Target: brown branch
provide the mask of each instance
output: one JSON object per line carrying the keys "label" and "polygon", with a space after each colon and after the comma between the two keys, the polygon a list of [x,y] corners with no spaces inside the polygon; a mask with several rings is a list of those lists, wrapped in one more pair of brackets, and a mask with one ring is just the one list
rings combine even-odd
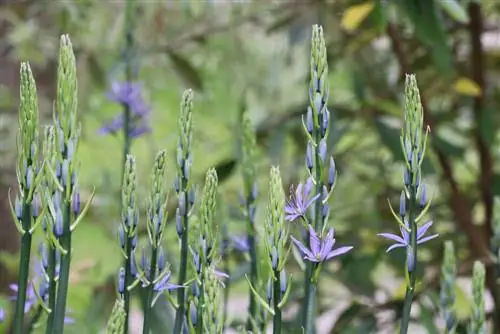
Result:
{"label": "brown branch", "polygon": [[[453,211],[454,220],[458,223],[459,227],[467,234],[469,246],[473,256],[476,258],[490,258],[491,254],[489,250],[489,238],[484,228],[477,226],[473,223],[472,212],[470,205],[466,197],[460,190],[457,182],[453,175],[453,169],[451,164],[444,153],[437,147],[430,142],[437,156],[438,160],[443,172],[442,176],[449,186],[451,191],[450,196],[449,203]],[[392,23],[388,25],[387,33],[391,41],[392,49],[399,63],[402,75],[412,72],[410,63],[408,61],[401,42],[397,33],[396,28]],[[488,266],[486,282],[496,305],[500,305],[500,299],[497,293],[498,289],[496,282],[495,271],[493,267]],[[421,101],[423,109],[425,121],[433,130],[436,126],[429,112],[424,94],[421,91]],[[500,316],[496,318],[500,320]]]}
{"label": "brown branch", "polygon": [[480,162],[480,175],[479,186],[481,191],[481,195],[485,208],[485,225],[489,238],[493,235],[492,228],[493,199],[492,182],[493,174],[492,159],[490,151],[481,134],[480,126],[482,114],[484,112],[484,94],[485,90],[484,69],[484,54],[481,39],[483,31],[483,20],[480,5],[474,2],[470,2],[468,9],[470,20],[469,28],[471,41],[471,64],[472,78],[481,88],[482,94],[476,97],[473,104],[476,127],[474,135],[475,143],[479,154]]}

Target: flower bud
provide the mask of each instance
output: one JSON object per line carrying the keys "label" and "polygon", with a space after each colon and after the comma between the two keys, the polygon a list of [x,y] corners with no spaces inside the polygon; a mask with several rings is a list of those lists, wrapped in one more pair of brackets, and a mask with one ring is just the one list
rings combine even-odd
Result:
{"label": "flower bud", "polygon": [[276,247],[277,246],[273,246],[271,252],[271,259],[272,269],[275,270],[278,266],[278,253]]}
{"label": "flower bud", "polygon": [[408,170],[408,169],[405,168],[404,173],[404,183],[407,188],[410,185],[411,181],[410,174]]}
{"label": "flower bud", "polygon": [[311,107],[309,107],[307,108],[306,121],[306,127],[309,134],[312,135],[314,128],[313,115]]}
{"label": "flower bud", "polygon": [[185,192],[182,191],[179,196],[178,203],[178,207],[180,216],[185,216],[186,214],[186,199]]}
{"label": "flower bud", "polygon": [[272,286],[271,279],[269,279],[267,283],[266,295],[268,303],[270,303],[270,302],[272,298]]}
{"label": "flower bud", "polygon": [[319,156],[322,162],[324,162],[326,158],[327,151],[327,147],[325,139],[321,139],[319,145]]}
{"label": "flower bud", "polygon": [[190,190],[189,189],[188,200],[190,206],[193,206],[195,202],[195,190],[193,186],[192,186]]}
{"label": "flower bud", "polygon": [[63,233],[63,218],[62,213],[60,209],[56,209],[56,213],[55,218],[53,230],[54,234],[57,238],[61,237]]}
{"label": "flower bud", "polygon": [[427,187],[425,183],[423,183],[421,188],[419,200],[420,208],[422,209],[426,206],[428,201],[427,192]]}
{"label": "flower bud", "polygon": [[159,250],[159,252],[157,260],[157,266],[158,270],[160,273],[163,272],[166,267],[166,260],[165,253],[162,247],[160,247]]}
{"label": "flower bud", "polygon": [[75,215],[77,216],[80,212],[81,208],[80,195],[79,191],[76,189],[74,189],[72,199],[72,210],[74,214]]}
{"label": "flower bud", "polygon": [[177,194],[178,193],[179,193],[180,188],[180,184],[178,175],[176,175],[174,179],[174,188]]}
{"label": "flower bud", "polygon": [[406,195],[404,191],[402,191],[400,196],[399,209],[399,214],[402,218],[403,217],[406,215]]}
{"label": "flower bud", "polygon": [[287,288],[287,277],[285,269],[280,272],[280,288],[281,294],[284,294],[286,292]]}
{"label": "flower bud", "polygon": [[306,154],[306,166],[309,171],[311,171],[313,167],[313,162],[312,143],[310,140],[307,145]]}
{"label": "flower bud", "polygon": [[192,325],[196,327],[197,321],[197,310],[195,305],[192,301],[190,307],[190,318]]}
{"label": "flower bud", "polygon": [[336,178],[336,166],[333,157],[330,157],[330,165],[328,171],[328,189],[331,189],[333,186],[335,182]]}
{"label": "flower bud", "polygon": [[118,291],[120,294],[124,294],[125,290],[125,270],[122,266],[119,271],[118,280]]}
{"label": "flower bud", "polygon": [[177,208],[176,211],[176,231],[179,237],[182,235],[183,231],[182,217],[181,217],[179,212],[179,208]]}
{"label": "flower bud", "polygon": [[125,249],[125,234],[124,229],[122,225],[120,225],[118,229],[118,235],[121,249]]}
{"label": "flower bud", "polygon": [[328,109],[325,108],[325,109],[322,115],[321,133],[320,133],[322,138],[325,138],[326,135],[328,130],[330,117],[330,113]]}
{"label": "flower bud", "polygon": [[33,169],[32,166],[28,166],[26,170],[26,183],[27,189],[31,189],[33,185],[34,175]]}
{"label": "flower bud", "polygon": [[41,202],[40,197],[38,193],[35,193],[33,197],[32,206],[32,215],[34,219],[37,219],[39,217],[41,209]]}

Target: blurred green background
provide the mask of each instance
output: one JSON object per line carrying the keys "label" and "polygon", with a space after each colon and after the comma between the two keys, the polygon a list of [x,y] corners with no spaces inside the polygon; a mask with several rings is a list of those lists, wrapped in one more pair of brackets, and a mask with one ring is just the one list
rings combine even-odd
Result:
{"label": "blurred green background", "polygon": [[[402,183],[402,158],[399,141],[404,73],[416,72],[425,111],[425,121],[432,132],[424,173],[434,199],[430,215],[441,238],[421,247],[423,293],[419,294],[417,320],[429,333],[437,333],[436,309],[430,301],[435,300],[444,238],[456,241],[460,262],[459,275],[469,278],[474,258],[491,263],[488,245],[493,234],[492,197],[500,194],[500,79],[500,2],[493,0],[434,0],[360,1],[344,0],[256,1],[136,1],[133,58],[150,107],[153,132],[135,139],[131,148],[138,161],[140,198],[146,198],[152,161],[159,148],[169,150],[169,185],[173,184],[178,115],[181,92],[188,87],[195,91],[194,128],[194,176],[200,190],[205,172],[212,165],[219,171],[222,219],[232,233],[244,230],[238,205],[243,183],[239,166],[239,124],[243,110],[249,113],[257,132],[259,151],[258,169],[260,193],[257,220],[261,224],[264,212],[269,165],[280,165],[285,189],[305,179],[304,157],[306,142],[300,118],[308,103],[310,25],[321,24],[328,44],[330,97],[328,104],[333,120],[329,146],[337,164],[339,176],[331,204],[331,222],[336,229],[338,243],[355,245],[353,252],[324,267],[319,312],[320,333],[382,332],[392,328],[404,293],[403,251],[385,255],[386,243],[375,233],[397,230],[386,200],[397,203]],[[119,217],[119,198],[123,141],[121,135],[97,135],[98,128],[122,110],[105,96],[112,81],[124,79],[124,1],[79,1],[0,1],[0,263],[0,288],[5,306],[9,295],[8,284],[15,280],[17,261],[17,235],[8,210],[7,191],[16,185],[14,168],[20,61],[30,60],[38,86],[40,113],[44,123],[50,122],[55,89],[59,35],[67,32],[72,40],[78,65],[79,107],[83,138],[80,151],[82,195],[87,200],[94,186],[97,192],[89,214],[75,233],[69,304],[77,323],[67,327],[66,333],[98,333],[107,321],[115,296],[114,281],[121,258],[116,233]],[[230,320],[241,321],[246,313],[246,283],[241,280],[230,288]],[[462,321],[469,316],[467,279],[458,288],[457,312]],[[174,224],[169,224],[166,242],[172,264],[176,266],[177,242]],[[293,257],[289,262],[297,282],[295,290],[300,298],[301,279]],[[242,273],[243,258],[235,254],[230,271]],[[294,319],[298,300],[293,299],[284,319]],[[493,271],[489,270],[487,286],[497,295]],[[165,310],[159,309],[158,321],[169,321]],[[132,319],[141,322],[138,301]],[[496,297],[487,299],[490,311]]]}

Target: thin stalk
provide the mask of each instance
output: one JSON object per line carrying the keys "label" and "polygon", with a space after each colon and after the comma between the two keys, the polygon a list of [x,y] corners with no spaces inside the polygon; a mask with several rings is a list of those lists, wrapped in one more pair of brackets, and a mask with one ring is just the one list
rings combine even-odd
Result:
{"label": "thin stalk", "polygon": [[[125,38],[126,42],[124,55],[125,65],[125,79],[128,85],[132,79],[132,67],[130,59],[130,54],[134,43],[132,31],[133,27],[132,14],[133,0],[129,0],[126,2],[125,13]],[[130,265],[131,241],[131,237],[127,236],[126,253],[127,257],[125,260],[125,282],[124,301],[125,319],[123,329],[123,334],[128,334],[130,299],[130,293],[127,288],[132,283],[132,279]],[[123,103],[124,124],[123,131],[124,141],[122,165],[124,169],[127,160],[127,156],[130,152],[131,142],[130,131],[130,126],[131,112],[129,104]],[[120,184],[123,184],[124,172],[122,169],[122,179]]]}
{"label": "thin stalk", "polygon": [[281,310],[278,306],[281,300],[281,294],[280,273],[277,271],[275,271],[274,274],[276,278],[273,285],[273,295],[274,313],[275,313],[273,317],[273,334],[281,334],[282,316]]}
{"label": "thin stalk", "polygon": [[31,225],[32,214],[31,213],[31,205],[25,201],[28,196],[26,191],[23,198],[22,225],[25,232],[21,239],[20,262],[18,281],[18,287],[14,320],[13,327],[13,334],[21,334],[23,330],[24,320],[24,309],[26,298],[26,294],[28,282],[32,236],[29,232]]}
{"label": "thin stalk", "polygon": [[53,327],[55,310],[56,294],[56,290],[57,286],[55,278],[56,260],[56,251],[53,247],[49,247],[48,254],[48,267],[47,274],[49,278],[48,301],[48,308],[52,311],[48,315],[47,323],[46,328],[46,334],[51,334]]}
{"label": "thin stalk", "polygon": [[130,291],[126,288],[132,284],[133,277],[132,276],[131,269],[132,243],[133,237],[127,234],[126,243],[125,248],[126,246],[126,252],[127,258],[124,259],[125,277],[125,285],[124,283],[125,288],[123,293],[124,299],[124,308],[126,311],[125,313],[124,334],[128,333],[129,308],[130,302]]}
{"label": "thin stalk", "polygon": [[61,246],[68,253],[64,254],[61,254],[61,259],[59,279],[56,300],[54,319],[54,325],[52,333],[55,334],[62,334],[64,329],[64,322],[66,307],[67,295],[69,283],[69,279],[71,259],[72,235],[70,230],[71,216],[71,205],[69,202],[65,202],[63,210],[63,233],[60,239]]}
{"label": "thin stalk", "polygon": [[[408,330],[410,319],[411,308],[415,291],[416,276],[417,262],[417,225],[415,220],[416,216],[417,202],[416,190],[418,189],[413,184],[409,186],[410,193],[409,206],[409,224],[411,228],[410,237],[410,244],[413,254],[413,262],[414,264],[412,270],[408,274],[408,279],[409,281],[406,289],[400,330],[400,334],[406,334]],[[413,177],[412,172],[409,177]]]}
{"label": "thin stalk", "polygon": [[26,332],[27,333],[29,334],[32,333],[36,325],[40,319],[43,313],[43,308],[40,306],[39,305],[36,311],[36,312],[31,319],[28,325]]}
{"label": "thin stalk", "polygon": [[[312,284],[313,269],[314,265],[311,261],[307,261],[306,268],[306,273],[304,282],[305,300],[306,302],[303,308],[303,327],[306,333],[311,334],[315,334],[314,321],[315,315],[316,293],[317,287]],[[321,194],[323,185],[321,168],[322,164],[320,159],[319,144],[321,139],[320,136],[320,129],[315,128],[314,132],[315,148],[314,153],[315,157],[314,174],[316,185],[316,194]],[[321,195],[319,199],[315,201],[314,220],[314,227],[316,231],[320,230],[323,224],[322,215],[322,205]],[[321,113],[319,116],[319,124],[323,123]],[[309,240],[309,233],[307,233],[307,237]]]}
{"label": "thin stalk", "polygon": [[[257,286],[258,282],[258,272],[257,251],[255,235],[255,228],[254,223],[250,215],[250,211],[253,204],[250,200],[252,195],[248,195],[247,198],[247,203],[246,207],[247,213],[248,235],[247,235],[249,246],[249,252],[251,264],[250,281],[253,287]],[[246,327],[248,331],[253,329],[253,328],[251,319],[257,320],[257,302],[253,293],[250,290],[249,295],[249,314]]]}
{"label": "thin stalk", "polygon": [[[180,264],[178,284],[182,285],[185,283],[187,275],[188,244],[188,232],[189,228],[188,223],[188,213],[189,209],[188,204],[188,197],[187,192],[183,192],[186,209],[182,217],[183,231],[181,239],[181,245]],[[174,334],[180,334],[182,329],[183,324],[186,311],[185,304],[185,289],[177,289],[177,300],[178,308],[176,314],[174,329]],[[187,181],[183,177],[182,180],[181,189],[185,189]]]}
{"label": "thin stalk", "polygon": [[[196,334],[202,334],[204,333],[203,320],[203,308],[205,303],[204,292],[205,294],[205,289],[204,280],[202,279],[200,284],[199,291],[200,295],[198,309],[197,307],[198,320],[197,318]],[[202,276],[203,278],[203,273]]]}
{"label": "thin stalk", "polygon": [[150,333],[152,309],[152,304],[154,293],[154,286],[153,282],[155,279],[157,267],[157,260],[158,248],[152,247],[150,266],[149,279],[150,283],[147,288],[147,296],[145,306],[144,315],[143,330],[143,334],[148,334]]}

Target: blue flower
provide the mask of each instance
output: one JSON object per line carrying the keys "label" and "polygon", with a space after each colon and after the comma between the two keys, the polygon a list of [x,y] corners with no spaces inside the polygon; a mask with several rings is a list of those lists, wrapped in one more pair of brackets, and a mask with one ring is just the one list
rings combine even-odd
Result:
{"label": "blue flower", "polygon": [[345,246],[334,249],[334,247],[336,240],[334,237],[334,229],[330,227],[328,234],[324,237],[320,239],[316,232],[310,224],[309,226],[309,248],[306,247],[299,241],[292,236],[291,237],[292,240],[297,247],[302,253],[305,259],[314,262],[318,263],[326,261],[338,256],[347,253],[354,247],[350,246]]}
{"label": "blue flower", "polygon": [[5,312],[3,308],[0,308],[0,323],[3,323],[5,319]]}
{"label": "blue flower", "polygon": [[170,281],[171,273],[169,272],[159,281],[155,284],[154,285],[153,290],[158,293],[160,294],[167,290],[169,290],[168,291],[176,289],[185,287],[183,286],[170,283]]}
{"label": "blue flower", "polygon": [[289,221],[293,221],[299,218],[304,218],[310,205],[314,203],[315,200],[319,198],[320,194],[318,194],[309,199],[311,191],[313,186],[313,181],[309,177],[305,184],[300,183],[297,187],[295,191],[293,191],[293,186],[291,189],[290,198],[287,202],[285,209],[285,219]]}
{"label": "blue flower", "polygon": [[[407,230],[402,227],[400,227],[401,236],[395,234],[389,233],[380,233],[376,235],[381,236],[396,242],[387,248],[386,252],[389,252],[397,248],[408,247],[410,246],[410,234]],[[427,231],[432,225],[434,221],[429,221],[421,226],[417,227],[417,244],[420,244],[438,237],[438,234],[434,234],[429,236],[424,237],[424,235]],[[404,223],[407,228],[409,228],[408,221],[405,219]]]}
{"label": "blue flower", "polygon": [[232,247],[236,250],[243,253],[249,251],[250,247],[249,245],[248,236],[244,235],[246,236],[230,236]]}
{"label": "blue flower", "polygon": [[[129,107],[131,112],[131,119],[129,131],[129,135],[132,137],[137,137],[152,130],[148,123],[148,116],[151,109],[145,102],[142,96],[142,87],[139,83],[125,82],[113,82],[112,84],[111,91],[107,93],[107,97],[112,101]],[[124,127],[124,114],[121,113],[97,131],[101,134],[111,134],[115,133]]]}

